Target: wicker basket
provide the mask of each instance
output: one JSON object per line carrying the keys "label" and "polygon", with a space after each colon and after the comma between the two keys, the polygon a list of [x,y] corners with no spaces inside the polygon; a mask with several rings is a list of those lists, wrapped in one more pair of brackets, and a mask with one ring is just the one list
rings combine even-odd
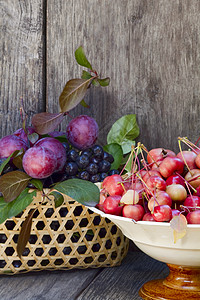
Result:
{"label": "wicker basket", "polygon": [[[19,216],[8,220],[0,225],[0,274],[11,274],[22,273],[31,271],[63,269],[82,268],[93,267],[91,268],[114,266],[120,265],[122,259],[126,256],[128,249],[129,241],[115,225],[107,219],[102,218],[88,209],[67,196],[64,196],[65,200],[62,206],[55,209],[52,203],[48,203],[44,205],[38,205],[41,201],[41,197],[37,196],[24,212]],[[16,249],[19,232],[22,224],[31,209],[38,207],[34,214],[30,239],[20,260],[17,254]]]}

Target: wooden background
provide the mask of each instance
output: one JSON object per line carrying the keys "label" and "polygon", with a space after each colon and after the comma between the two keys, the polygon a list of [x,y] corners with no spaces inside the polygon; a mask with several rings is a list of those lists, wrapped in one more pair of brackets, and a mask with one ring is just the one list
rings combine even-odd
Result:
{"label": "wooden background", "polygon": [[[199,102],[200,98],[200,0],[66,0],[0,0],[0,110],[0,137],[9,134],[21,126],[19,110],[21,104],[20,99],[22,97],[30,119],[33,113],[45,111],[59,112],[58,98],[66,82],[70,79],[81,76],[82,68],[77,65],[74,56],[75,50],[82,44],[88,58],[100,73],[111,78],[111,85],[106,88],[96,88],[90,89],[85,100],[91,106],[89,110],[79,106],[71,111],[71,115],[88,114],[96,119],[100,127],[99,142],[103,144],[106,140],[106,136],[114,121],[125,114],[136,113],[140,131],[139,140],[149,148],[161,146],[177,150],[177,136],[187,136],[191,141],[196,141],[200,134]],[[63,122],[62,129],[66,127],[68,120]]]}

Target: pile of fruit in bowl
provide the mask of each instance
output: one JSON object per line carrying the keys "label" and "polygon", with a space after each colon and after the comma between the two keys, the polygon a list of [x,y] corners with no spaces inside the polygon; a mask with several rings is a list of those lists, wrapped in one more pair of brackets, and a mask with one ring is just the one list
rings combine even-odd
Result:
{"label": "pile of fruit in bowl", "polygon": [[[133,149],[130,156],[130,160],[132,160],[132,172],[124,173],[122,169],[121,174],[115,174],[105,178],[100,187],[100,200],[96,207],[100,210],[107,214],[121,216],[133,219],[135,221],[169,222],[174,229],[178,231],[181,237],[188,224],[200,224],[200,148],[191,142],[186,138],[178,138],[178,142],[180,147],[180,152],[176,154],[173,150],[159,148],[155,148],[148,151],[142,144],[138,143],[138,146]],[[187,146],[187,150],[182,150],[181,143]]]}

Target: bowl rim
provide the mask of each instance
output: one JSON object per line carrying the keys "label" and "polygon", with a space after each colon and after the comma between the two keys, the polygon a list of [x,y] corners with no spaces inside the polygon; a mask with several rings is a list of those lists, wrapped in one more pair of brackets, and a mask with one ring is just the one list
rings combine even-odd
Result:
{"label": "bowl rim", "polygon": [[[145,221],[136,221],[133,219],[121,216],[113,215],[104,213],[104,212],[100,210],[95,207],[87,206],[88,209],[90,209],[96,213],[101,215],[103,217],[110,219],[116,220],[123,221],[135,224],[145,225],[158,226],[158,225],[162,227],[170,227],[170,223],[168,222],[163,222]],[[187,228],[200,228],[200,224],[187,224]]]}

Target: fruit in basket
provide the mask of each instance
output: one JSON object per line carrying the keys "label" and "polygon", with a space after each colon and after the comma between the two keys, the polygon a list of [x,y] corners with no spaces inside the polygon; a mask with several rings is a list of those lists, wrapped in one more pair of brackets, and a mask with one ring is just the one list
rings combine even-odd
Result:
{"label": "fruit in basket", "polygon": [[3,137],[0,141],[0,158],[6,158],[10,156],[14,151],[23,149],[25,152],[28,148],[28,146],[24,140],[23,140],[19,137],[15,135],[10,135]]}
{"label": "fruit in basket", "polygon": [[83,150],[92,146],[96,142],[98,134],[98,126],[95,120],[92,118],[86,115],[81,115],[71,120],[67,126],[66,133],[68,141],[75,147],[81,150]]}
{"label": "fruit in basket", "polygon": [[28,149],[25,153],[23,157],[23,167],[26,173],[33,178],[39,178],[37,179],[45,178],[53,174],[57,166],[57,162],[55,154],[50,150],[44,147],[40,146],[35,146],[33,147]]}

